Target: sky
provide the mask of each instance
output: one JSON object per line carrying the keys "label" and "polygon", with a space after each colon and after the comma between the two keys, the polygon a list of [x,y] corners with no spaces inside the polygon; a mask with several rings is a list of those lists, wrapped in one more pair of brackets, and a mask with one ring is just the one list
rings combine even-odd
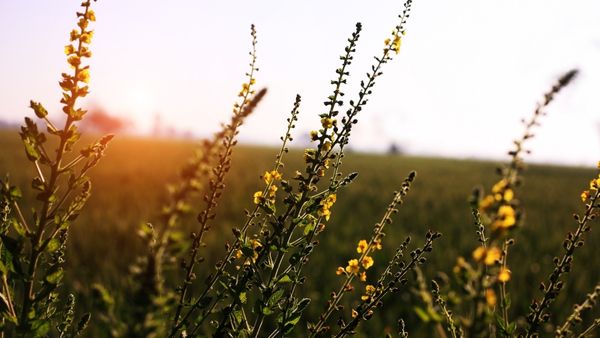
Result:
{"label": "sky", "polygon": [[[529,117],[543,94],[562,73],[577,67],[581,75],[553,102],[529,146],[529,161],[592,166],[600,159],[600,1],[575,0],[414,0],[400,54],[386,67],[354,132],[350,147],[363,151],[383,151],[395,142],[409,154],[466,158],[504,159],[512,140],[522,133],[521,119]],[[347,100],[356,96],[358,86],[397,21],[403,1],[316,0],[294,1],[214,1],[102,0],[93,4],[98,19],[92,44],[90,95],[83,105],[101,107],[113,115],[132,120],[139,134],[149,133],[158,113],[165,124],[200,136],[209,135],[227,120],[248,68],[251,24],[255,24],[258,32],[258,62],[257,87],[268,87],[268,95],[242,128],[240,138],[243,142],[276,145],[297,93],[302,95],[300,119],[294,134],[299,141],[319,125],[317,114],[322,113],[344,46],[358,21],[363,27],[345,96]],[[43,102],[56,118],[60,115],[60,73],[68,70],[63,51],[76,20],[74,15],[80,1],[0,0],[0,120],[16,122],[33,113],[27,108],[30,99]]]}

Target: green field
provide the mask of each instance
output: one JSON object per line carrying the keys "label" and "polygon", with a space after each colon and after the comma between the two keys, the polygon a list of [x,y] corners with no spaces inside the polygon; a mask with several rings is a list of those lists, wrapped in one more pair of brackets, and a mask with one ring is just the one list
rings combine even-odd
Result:
{"label": "green field", "polygon": [[[421,243],[426,230],[432,228],[444,234],[437,244],[425,269],[428,278],[432,278],[435,271],[451,272],[458,255],[468,256],[477,244],[468,201],[472,188],[480,184],[487,188],[496,181],[495,169],[499,163],[446,159],[348,153],[344,162],[343,172],[359,171],[358,179],[349,187],[339,193],[330,223],[320,238],[320,245],[313,255],[306,271],[308,279],[304,289],[312,290],[313,302],[307,316],[314,316],[320,312],[328,294],[337,287],[336,266],[345,264],[355,250],[356,242],[370,234],[372,225],[381,217],[394,191],[411,169],[418,171],[417,179],[392,225],[387,228],[383,251],[374,257],[380,268],[407,235],[411,235],[415,243]],[[135,235],[136,227],[142,222],[153,222],[159,211],[166,183],[176,179],[178,170],[194,150],[194,142],[117,137],[108,149],[106,158],[92,172],[93,194],[82,214],[71,229],[67,262],[67,284],[85,298],[92,283],[99,282],[107,286],[124,306],[128,303],[117,293],[127,282],[128,267],[139,253],[142,244]],[[526,211],[525,227],[519,231],[508,260],[514,277],[509,285],[515,313],[525,314],[532,296],[539,296],[537,285],[552,271],[552,258],[559,253],[566,233],[576,226],[571,214],[583,210],[579,195],[596,173],[594,169],[535,165],[526,170],[524,184],[517,193]],[[244,218],[244,209],[252,207],[252,193],[262,186],[259,176],[272,165],[276,149],[241,146],[235,150],[232,170],[228,176],[226,189],[218,210],[218,222],[208,235],[206,252],[209,262],[222,252],[225,240],[232,237],[230,228]],[[552,308],[559,319],[563,319],[574,302],[580,302],[600,279],[597,247],[600,243],[600,231],[594,223],[586,245],[576,253],[574,271],[569,276],[566,288]],[[26,211],[32,200],[29,184],[34,170],[26,160],[16,131],[1,131],[0,136],[0,174],[10,173],[11,182],[23,188]],[[410,324],[418,321],[411,308],[402,305],[411,295],[408,291],[388,300],[384,316],[364,324],[364,331],[381,336],[382,322],[393,323],[402,315]],[[287,173],[303,167],[301,152],[292,150],[284,160]],[[188,230],[195,228],[194,216],[185,223]],[[205,262],[199,270],[207,270],[210,266]],[[201,206],[198,196],[196,206]]]}

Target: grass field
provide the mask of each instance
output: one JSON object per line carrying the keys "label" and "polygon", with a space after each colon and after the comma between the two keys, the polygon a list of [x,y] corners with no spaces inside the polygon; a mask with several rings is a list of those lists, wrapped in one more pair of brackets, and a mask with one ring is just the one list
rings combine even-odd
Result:
{"label": "grass field", "polygon": [[[320,247],[310,259],[306,290],[315,290],[308,317],[319,313],[328,294],[338,286],[335,268],[345,263],[355,249],[356,242],[370,233],[372,225],[379,219],[392,195],[409,171],[417,170],[417,179],[393,223],[388,229],[383,251],[373,258],[380,262],[386,261],[407,234],[419,244],[428,228],[444,233],[425,268],[428,278],[432,278],[437,270],[450,274],[457,255],[469,256],[477,244],[468,199],[473,187],[480,185],[488,187],[496,181],[495,169],[498,163],[445,159],[348,153],[345,159],[343,172],[357,171],[360,175],[351,186],[339,193],[330,223],[320,239]],[[82,215],[71,229],[67,262],[67,282],[84,296],[93,282],[101,282],[111,290],[120,290],[127,282],[127,270],[142,247],[134,232],[141,222],[152,222],[158,213],[166,182],[174,181],[178,170],[194,150],[194,142],[117,137],[110,146],[106,158],[92,173],[93,193]],[[538,296],[537,285],[552,271],[552,256],[558,254],[566,233],[575,226],[572,214],[583,209],[579,195],[596,172],[592,169],[536,165],[527,168],[525,181],[518,194],[526,211],[526,226],[519,232],[509,258],[513,279],[509,285],[515,313],[524,314],[533,295]],[[225,241],[231,237],[230,227],[243,220],[243,210],[252,206],[252,194],[262,183],[258,177],[273,163],[276,149],[242,146],[235,150],[232,171],[228,177],[225,194],[218,210],[218,224],[208,235],[206,253],[209,263],[222,252]],[[596,246],[600,244],[600,230],[592,229],[587,245],[576,253],[574,271],[570,276],[564,292],[553,306],[554,313],[563,319],[573,303],[581,301],[585,295],[600,279]],[[29,186],[34,171],[26,160],[16,131],[0,131],[0,174],[10,173],[11,181],[23,189],[26,207],[32,202]],[[390,298],[384,315],[364,325],[364,331],[381,336],[382,322],[393,323],[399,315],[410,323],[416,323],[417,319],[411,308],[402,307],[403,301],[410,297],[409,291]],[[285,160],[287,173],[303,166],[301,152],[292,150]],[[195,219],[191,217],[186,223],[188,230],[194,229]],[[211,266],[204,262],[200,270]],[[113,291],[118,302],[124,301]]]}

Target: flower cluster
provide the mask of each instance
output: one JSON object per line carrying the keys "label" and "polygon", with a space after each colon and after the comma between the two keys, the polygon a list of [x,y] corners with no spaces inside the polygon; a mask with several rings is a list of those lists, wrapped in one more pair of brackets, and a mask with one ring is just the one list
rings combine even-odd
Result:
{"label": "flower cluster", "polygon": [[282,180],[282,174],[276,170],[266,171],[262,177],[267,187],[266,187],[265,191],[256,191],[253,196],[254,204],[261,204],[263,203],[272,204],[275,202],[275,198],[278,188],[275,182]]}
{"label": "flower cluster", "polygon": [[333,206],[337,199],[336,194],[330,194],[319,202],[319,206],[318,215],[325,218],[328,221],[331,215],[331,207]]}

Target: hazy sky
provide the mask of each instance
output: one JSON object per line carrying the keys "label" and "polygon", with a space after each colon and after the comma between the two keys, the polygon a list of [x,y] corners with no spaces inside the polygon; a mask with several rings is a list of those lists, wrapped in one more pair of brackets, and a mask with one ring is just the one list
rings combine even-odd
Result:
{"label": "hazy sky", "polygon": [[[575,66],[581,70],[580,78],[558,97],[530,145],[533,160],[588,165],[594,165],[600,156],[600,1],[518,0],[415,0],[400,55],[386,67],[366,110],[362,114],[351,144],[355,148],[365,150],[386,149],[391,142],[397,142],[410,153],[445,156],[502,158],[514,138],[521,133],[520,118],[529,116],[543,93],[561,73]],[[247,68],[250,43],[249,26],[256,23],[259,41],[257,85],[269,87],[269,93],[258,110],[243,128],[240,137],[247,142],[274,143],[281,134],[296,92],[304,97],[296,134],[305,133],[318,126],[317,114],[323,111],[322,103],[331,92],[331,81],[347,39],[358,20],[364,24],[345,97],[352,98],[374,55],[379,53],[402,8],[402,1],[315,0],[295,1],[200,1],[102,0],[94,4],[98,20],[92,48],[92,93],[85,103],[100,105],[113,114],[132,119],[140,130],[148,131],[157,112],[169,125],[201,135],[215,131],[220,121],[226,120]],[[51,111],[59,112],[60,90],[57,83],[61,72],[67,70],[63,48],[75,23],[74,13],[80,1],[0,0],[0,120],[20,121],[27,110],[29,99],[41,100]]]}

